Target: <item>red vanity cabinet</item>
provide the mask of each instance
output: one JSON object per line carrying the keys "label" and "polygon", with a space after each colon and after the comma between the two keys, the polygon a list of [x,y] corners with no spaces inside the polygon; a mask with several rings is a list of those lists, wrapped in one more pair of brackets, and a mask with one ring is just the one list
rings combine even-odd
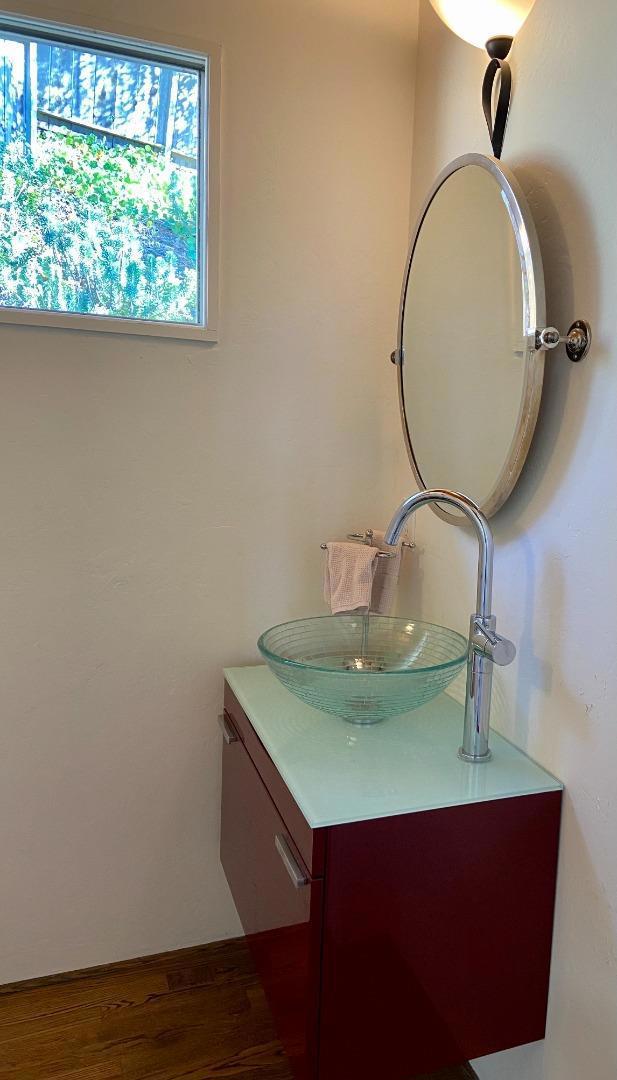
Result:
{"label": "red vanity cabinet", "polygon": [[547,1002],[561,799],[560,790],[480,802],[315,829],[309,826],[228,685],[225,700],[229,742],[224,742],[221,860],[282,1040],[298,1080],[403,1080],[543,1037]]}

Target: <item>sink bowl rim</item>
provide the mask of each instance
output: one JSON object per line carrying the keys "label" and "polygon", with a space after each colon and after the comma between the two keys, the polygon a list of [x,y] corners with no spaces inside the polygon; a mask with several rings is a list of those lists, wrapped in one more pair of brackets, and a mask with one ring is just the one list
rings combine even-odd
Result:
{"label": "sink bowl rim", "polygon": [[397,624],[414,625],[422,628],[443,631],[460,640],[461,654],[442,663],[408,668],[395,668],[379,671],[373,671],[365,669],[352,669],[342,670],[313,663],[291,659],[272,652],[264,643],[265,636],[281,628],[309,622],[314,623],[325,620],[356,618],[361,620],[363,615],[350,612],[333,615],[310,616],[286,621],[274,625],[263,631],[258,640],[257,646],[262,656],[268,661],[294,668],[344,677],[355,676],[374,677],[416,675],[448,670],[457,667],[462,667],[467,660],[469,646],[468,639],[457,631],[443,625],[410,617],[394,617],[371,613],[371,619],[382,619]]}

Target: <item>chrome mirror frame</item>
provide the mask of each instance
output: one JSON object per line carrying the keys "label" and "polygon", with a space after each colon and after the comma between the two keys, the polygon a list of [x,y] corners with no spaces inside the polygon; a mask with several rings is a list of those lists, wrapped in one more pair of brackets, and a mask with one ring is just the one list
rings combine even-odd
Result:
{"label": "chrome mirror frame", "polygon": [[[523,290],[523,317],[522,336],[524,352],[525,377],[518,418],[508,454],[493,489],[479,509],[488,518],[492,517],[508,499],[518,480],[529,450],[537,422],[543,386],[545,349],[538,336],[546,325],[546,306],[543,264],[535,225],[523,192],[513,174],[495,158],[475,153],[458,157],[443,170],[428,193],[412,236],[404,272],[399,311],[397,349],[391,359],[397,364],[400,412],[408,456],[417,482],[421,490],[428,489],[414,453],[412,436],[407,421],[403,380],[405,360],[403,341],[406,296],[416,246],[423,225],[435,197],[449,177],[468,166],[480,167],[490,173],[498,184],[511,221],[519,255]],[[450,513],[436,502],[430,506],[438,516],[452,524],[461,525],[467,520],[463,516]],[[447,476],[442,480],[447,488]]]}

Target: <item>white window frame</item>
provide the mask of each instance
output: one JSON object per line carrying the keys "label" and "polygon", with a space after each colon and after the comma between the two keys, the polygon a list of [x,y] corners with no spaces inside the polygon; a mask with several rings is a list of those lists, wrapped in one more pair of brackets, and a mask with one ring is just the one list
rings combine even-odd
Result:
{"label": "white window frame", "polygon": [[[199,218],[199,300],[200,322],[194,324],[124,318],[111,315],[92,315],[0,306],[0,323],[211,342],[218,341],[219,296],[220,116],[221,70],[221,48],[217,44],[169,35],[144,38],[131,27],[121,26],[118,32],[106,19],[106,26],[88,25],[90,21],[85,15],[80,25],[53,21],[2,10],[0,14],[0,37],[4,31],[53,39],[59,43],[87,45],[99,49],[107,47],[124,53],[191,67],[201,73],[200,126],[198,170],[198,190],[202,203]],[[21,11],[32,6],[21,3]]]}

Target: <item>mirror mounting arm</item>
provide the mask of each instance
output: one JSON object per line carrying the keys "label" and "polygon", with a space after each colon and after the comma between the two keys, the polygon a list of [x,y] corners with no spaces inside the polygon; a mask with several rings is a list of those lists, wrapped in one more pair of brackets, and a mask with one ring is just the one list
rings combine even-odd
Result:
{"label": "mirror mounting arm", "polygon": [[577,320],[572,324],[566,336],[562,335],[555,327],[548,327],[535,331],[536,351],[547,351],[555,349],[561,344],[565,344],[567,356],[573,362],[580,362],[588,355],[592,341],[592,331],[589,323],[583,320]]}

